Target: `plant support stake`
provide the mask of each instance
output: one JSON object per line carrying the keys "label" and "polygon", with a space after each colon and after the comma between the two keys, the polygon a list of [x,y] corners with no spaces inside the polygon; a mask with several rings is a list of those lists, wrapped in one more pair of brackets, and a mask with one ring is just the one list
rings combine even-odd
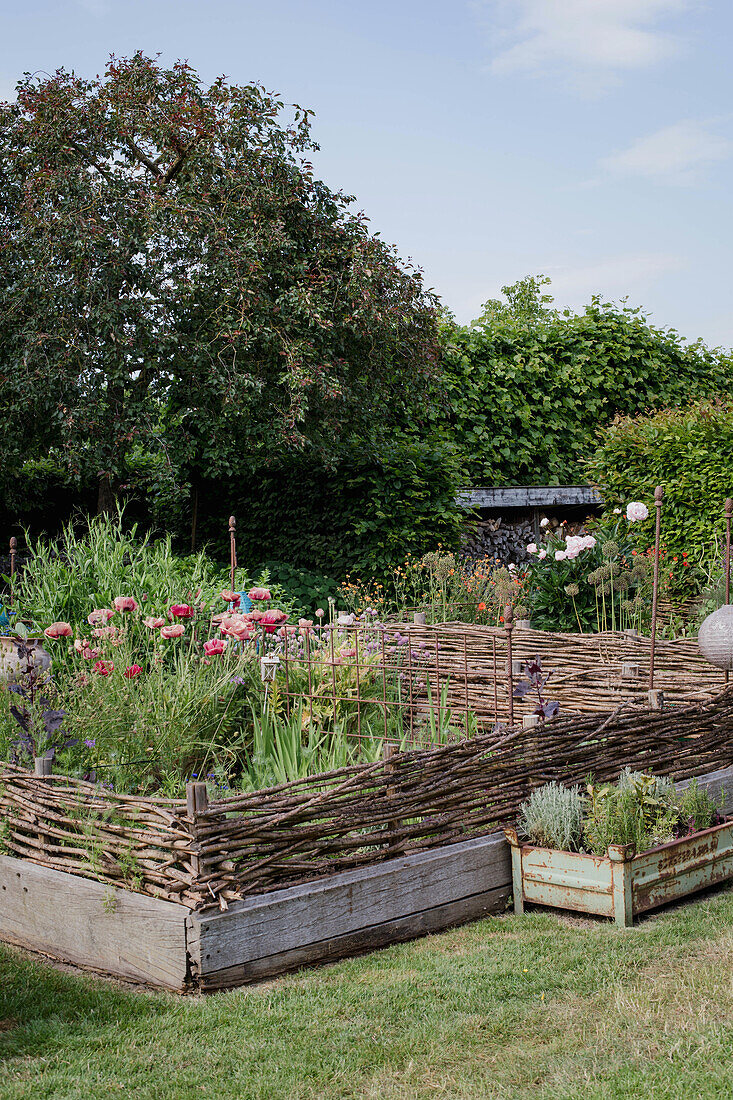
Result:
{"label": "plant support stake", "polygon": [[514,723],[513,690],[512,644],[513,617],[512,606],[508,603],[505,608],[504,620],[507,639],[507,672],[508,694],[508,708],[509,726],[512,727]]}
{"label": "plant support stake", "polygon": [[[725,568],[725,604],[730,605],[730,577],[731,555],[731,519],[733,515],[733,498],[727,498],[724,503],[726,531]],[[725,684],[728,685],[729,681],[729,671],[726,669],[724,674]]]}
{"label": "plant support stake", "polygon": [[229,521],[230,549],[230,587],[231,591],[235,591],[234,585],[235,583],[235,571],[237,566],[236,551],[236,539],[235,535],[236,523],[234,516],[230,516]]}
{"label": "plant support stake", "polygon": [[654,689],[654,668],[657,622],[657,614],[659,578],[661,518],[663,491],[662,486],[656,486],[654,494],[655,514],[655,539],[651,628],[650,660],[649,673],[649,699],[650,705],[655,706],[651,694]]}

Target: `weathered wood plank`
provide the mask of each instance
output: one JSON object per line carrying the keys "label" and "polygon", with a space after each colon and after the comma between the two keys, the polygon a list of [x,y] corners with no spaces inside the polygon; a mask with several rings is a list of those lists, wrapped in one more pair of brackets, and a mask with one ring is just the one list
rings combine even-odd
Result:
{"label": "weathered wood plank", "polygon": [[203,991],[213,991],[265,979],[310,965],[321,964],[372,951],[386,946],[457,926],[504,910],[511,891],[511,883],[495,889],[378,925],[313,943],[306,943],[300,947],[263,958],[255,959],[202,975],[199,986]]}
{"label": "weathered wood plank", "polygon": [[498,889],[509,891],[511,880],[509,848],[502,834],[492,835],[398,858],[378,865],[337,874],[316,882],[277,891],[232,904],[226,913],[192,914],[189,921],[189,950],[201,976],[271,956],[392,922]]}
{"label": "weathered wood plank", "polygon": [[589,485],[579,486],[507,486],[487,488],[481,487],[463,489],[457,493],[456,500],[459,506],[485,508],[545,508],[562,505],[567,506],[601,504],[602,499],[599,493]]}
{"label": "weathered wood plank", "polygon": [[59,960],[104,971],[121,977],[150,983],[177,990],[183,988],[187,974],[186,925],[187,909],[174,903],[106,885],[9,856],[0,855],[0,939],[53,956]]}

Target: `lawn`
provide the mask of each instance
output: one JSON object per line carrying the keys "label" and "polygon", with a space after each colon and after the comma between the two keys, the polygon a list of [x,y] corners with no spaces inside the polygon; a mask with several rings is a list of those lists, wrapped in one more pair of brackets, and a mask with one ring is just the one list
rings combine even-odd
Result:
{"label": "lawn", "polygon": [[139,1100],[210,1098],[381,1098],[536,1098],[729,1098],[733,1093],[733,890],[715,891],[644,920],[627,933],[604,921],[563,918],[541,910],[517,918],[509,914],[332,966],[229,993],[189,999],[144,992],[54,968],[0,946],[0,1053],[4,1058],[0,1097],[65,1100],[127,1095]]}

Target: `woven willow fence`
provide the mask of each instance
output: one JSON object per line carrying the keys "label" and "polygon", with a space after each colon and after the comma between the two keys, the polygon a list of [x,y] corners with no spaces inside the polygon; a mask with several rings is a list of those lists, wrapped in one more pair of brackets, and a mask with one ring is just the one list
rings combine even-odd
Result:
{"label": "woven willow fence", "polygon": [[626,765],[682,779],[733,764],[733,692],[732,688],[712,699],[655,711],[626,702],[610,713],[563,718],[532,729],[497,730],[429,751],[399,753],[378,764],[356,766],[263,791],[208,803],[203,783],[190,786],[188,802],[117,795],[83,782],[55,776],[40,778],[7,765],[0,772],[0,847],[4,852],[65,871],[177,901],[193,909],[227,905],[230,900],[376,862],[407,852],[439,846],[482,833],[515,819],[520,803],[536,785],[554,779],[567,784],[581,782],[591,771],[598,780],[615,779]]}

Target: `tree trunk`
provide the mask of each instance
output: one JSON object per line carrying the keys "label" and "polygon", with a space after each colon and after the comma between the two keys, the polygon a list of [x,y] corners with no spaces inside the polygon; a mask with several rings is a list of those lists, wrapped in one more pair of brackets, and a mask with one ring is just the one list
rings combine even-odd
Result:
{"label": "tree trunk", "polygon": [[109,515],[115,510],[116,498],[115,488],[113,486],[111,477],[107,472],[103,472],[98,475],[98,492],[97,515]]}

